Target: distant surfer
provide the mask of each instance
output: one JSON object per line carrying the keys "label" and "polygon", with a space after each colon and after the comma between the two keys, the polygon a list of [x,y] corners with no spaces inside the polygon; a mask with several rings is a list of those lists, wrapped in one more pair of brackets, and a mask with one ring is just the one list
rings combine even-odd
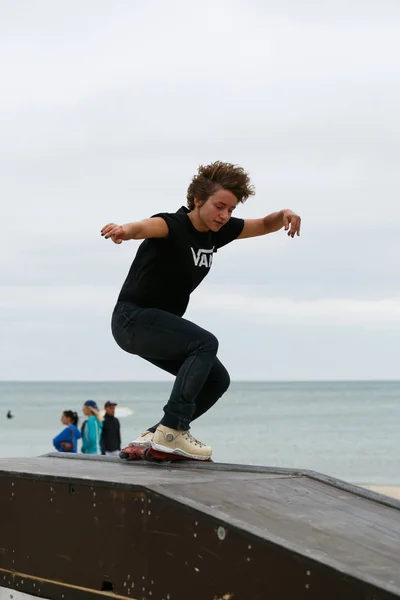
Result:
{"label": "distant surfer", "polygon": [[14,418],[14,416],[11,411],[10,409],[7,413],[7,415],[6,415],[8,419],[10,419]]}
{"label": "distant surfer", "polygon": [[226,391],[230,383],[229,374],[217,357],[218,341],[213,334],[183,318],[191,294],[209,272],[215,252],[234,240],[264,235],[284,228],[291,238],[300,234],[301,218],[290,209],[279,210],[263,218],[246,220],[231,216],[236,207],[255,192],[248,175],[240,166],[218,161],[206,166],[200,166],[187,191],[187,207],[182,207],[175,213],[159,213],[148,219],[123,225],[109,223],[103,227],[100,234],[118,244],[126,240],[145,240],[139,247],[121,291],[112,316],[112,333],[118,345],[127,352],[139,356],[176,377],[170,397],[166,403],[161,421],[141,434],[131,445],[151,448],[155,450],[201,460],[208,460],[212,453],[211,447],[197,440],[190,432],[190,423],[209,410]]}

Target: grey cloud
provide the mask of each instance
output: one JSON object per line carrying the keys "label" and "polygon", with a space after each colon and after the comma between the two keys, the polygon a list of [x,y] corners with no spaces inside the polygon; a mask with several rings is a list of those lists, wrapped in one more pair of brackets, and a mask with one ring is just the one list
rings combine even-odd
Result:
{"label": "grey cloud", "polygon": [[[398,377],[397,342],[400,332],[398,324],[349,326],[318,322],[318,327],[310,327],[310,323],[276,321],[274,317],[264,320],[255,321],[249,304],[247,312],[243,311],[234,318],[225,313],[223,306],[210,312],[199,309],[191,310],[188,317],[214,332],[220,340],[219,356],[230,372],[232,379],[333,379],[394,378]],[[102,317],[96,318],[85,312],[79,321],[62,322],[55,311],[49,318],[29,329],[22,323],[11,325],[7,334],[8,346],[0,346],[0,379],[106,379],[144,380],[149,379],[170,379],[167,375],[151,366],[143,360],[125,353],[117,346],[111,336],[108,322]]]}
{"label": "grey cloud", "polygon": [[[399,269],[400,243],[397,233],[397,225],[389,223],[384,229],[369,227],[360,228],[356,220],[353,224],[348,223],[338,231],[327,222],[326,227],[308,226],[305,220],[302,236],[293,240],[288,238],[283,231],[261,238],[250,240],[239,240],[216,253],[211,273],[202,285],[217,285],[231,289],[251,286],[267,297],[284,297],[310,300],[318,298],[358,298],[375,299],[400,296]],[[14,263],[8,265],[9,257],[0,265],[2,276],[2,286],[77,286],[86,285],[101,286],[106,284],[115,290],[116,297],[140,243],[132,242],[117,246],[101,238],[98,231],[94,231],[84,240],[73,234],[69,237],[63,236],[57,241],[38,238],[27,243],[25,250],[18,253]]]}

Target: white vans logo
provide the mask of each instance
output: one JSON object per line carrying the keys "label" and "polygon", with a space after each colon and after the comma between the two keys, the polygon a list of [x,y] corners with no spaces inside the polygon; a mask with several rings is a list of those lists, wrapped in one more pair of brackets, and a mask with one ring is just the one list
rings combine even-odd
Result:
{"label": "white vans logo", "polygon": [[210,269],[212,262],[214,247],[211,249],[198,249],[197,252],[191,247],[191,251],[192,253],[195,266],[201,267],[204,266]]}

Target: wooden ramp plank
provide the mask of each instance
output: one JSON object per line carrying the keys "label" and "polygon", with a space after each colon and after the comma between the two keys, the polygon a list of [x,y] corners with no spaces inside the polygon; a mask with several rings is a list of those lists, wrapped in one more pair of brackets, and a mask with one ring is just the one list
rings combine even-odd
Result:
{"label": "wooden ramp plank", "polygon": [[[89,511],[92,534],[98,537],[106,515],[113,514],[119,530],[113,536],[115,546],[129,522],[137,537],[127,544],[135,552],[136,568],[148,574],[154,572],[153,600],[163,597],[163,580],[174,590],[173,598],[182,599],[173,574],[184,571],[190,583],[196,572],[199,555],[208,568],[208,579],[200,579],[198,589],[204,596],[193,596],[206,600],[209,589],[219,590],[222,564],[239,591],[234,598],[261,599],[271,594],[277,599],[296,592],[296,598],[321,599],[384,600],[400,597],[400,503],[313,472],[235,465],[190,463],[168,464],[127,463],[111,457],[97,458],[53,454],[30,459],[0,459],[0,479],[3,509],[0,519],[0,571],[3,559],[12,567],[8,546],[12,543],[12,528],[6,521],[6,506],[24,507],[24,494],[31,493],[41,505],[37,508],[43,522],[48,521],[47,538],[50,545],[57,526],[68,537],[65,519],[71,510]],[[230,565],[245,569],[252,581],[253,591],[244,592],[243,582],[238,573],[229,571]],[[122,563],[130,564],[118,548],[120,559],[112,566],[113,577],[118,579]],[[53,572],[55,578],[67,557],[55,557]],[[7,544],[2,548],[1,540],[2,520],[7,530]],[[218,541],[219,526],[230,535],[224,543]],[[21,557],[21,564],[27,569],[32,567],[32,558]],[[81,586],[83,581],[69,561],[70,571]],[[313,589],[306,579],[312,564]],[[71,552],[79,553],[79,546],[71,539]],[[292,579],[284,579],[288,569],[293,573]],[[298,585],[304,576],[306,581],[299,592]],[[252,549],[252,556],[245,556],[247,546]],[[37,556],[35,564],[38,569],[43,568]],[[191,560],[194,573],[187,572]],[[153,553],[156,564],[148,563]],[[28,518],[24,526],[28,528],[32,525]],[[13,489],[19,492],[13,500]],[[124,595],[123,587],[117,592]],[[140,598],[147,598],[144,591]]]}
{"label": "wooden ramp plank", "polygon": [[199,507],[212,512],[216,511],[229,522],[240,525],[258,536],[271,540],[297,552],[306,554],[342,571],[360,576],[376,583],[382,580],[400,588],[400,511],[304,477],[287,478],[277,476],[263,480],[248,480],[243,486],[240,482],[220,480],[217,487],[198,484],[174,485],[154,485],[150,488],[185,503],[191,500]]}

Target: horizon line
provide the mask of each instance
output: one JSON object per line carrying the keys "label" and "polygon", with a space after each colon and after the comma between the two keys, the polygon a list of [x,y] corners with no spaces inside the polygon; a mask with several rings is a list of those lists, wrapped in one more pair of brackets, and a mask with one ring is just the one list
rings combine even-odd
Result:
{"label": "horizon line", "polygon": [[[327,378],[325,379],[231,379],[231,383],[328,383],[365,382],[371,383],[390,382],[400,382],[400,378],[349,378],[335,379]],[[172,383],[173,377],[169,379],[108,379],[0,379],[0,383]]]}

